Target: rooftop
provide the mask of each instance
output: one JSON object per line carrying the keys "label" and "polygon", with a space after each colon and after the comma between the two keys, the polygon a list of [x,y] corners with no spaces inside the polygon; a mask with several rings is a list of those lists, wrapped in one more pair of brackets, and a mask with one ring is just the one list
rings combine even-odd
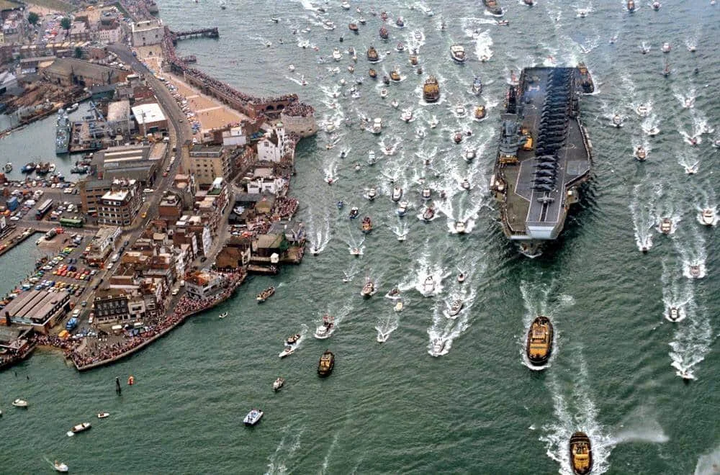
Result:
{"label": "rooftop", "polygon": [[107,120],[109,122],[114,122],[124,120],[128,120],[130,116],[130,104],[128,100],[122,100],[109,103],[108,107]]}
{"label": "rooftop", "polygon": [[160,107],[156,102],[151,104],[146,104],[132,107],[133,114],[136,120],[139,125],[163,121],[166,119]]}

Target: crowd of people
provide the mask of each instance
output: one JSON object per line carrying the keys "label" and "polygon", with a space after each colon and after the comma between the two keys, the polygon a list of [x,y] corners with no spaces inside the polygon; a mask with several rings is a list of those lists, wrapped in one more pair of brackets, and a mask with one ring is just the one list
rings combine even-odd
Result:
{"label": "crowd of people", "polygon": [[294,216],[297,211],[299,205],[299,201],[295,198],[285,197],[280,197],[276,199],[275,205],[275,209],[274,214],[279,215],[283,219],[289,219]]}

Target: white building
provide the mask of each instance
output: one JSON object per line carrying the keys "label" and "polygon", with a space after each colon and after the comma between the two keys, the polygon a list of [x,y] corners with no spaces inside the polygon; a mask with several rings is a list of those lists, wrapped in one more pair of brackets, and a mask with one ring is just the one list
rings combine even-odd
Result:
{"label": "white building", "polygon": [[107,122],[108,126],[116,133],[121,134],[129,134],[134,127],[134,125],[131,119],[131,110],[129,100],[122,100],[120,101],[112,102],[108,104]]}
{"label": "white building", "polygon": [[286,183],[285,179],[274,175],[271,169],[267,168],[260,168],[256,169],[252,178],[247,184],[247,191],[251,194],[256,194],[269,193],[275,195],[285,187]]}
{"label": "white building", "polygon": [[137,22],[132,24],[131,37],[132,45],[136,47],[141,46],[146,46],[158,44],[162,42],[164,35],[164,26],[161,20],[148,20]]}
{"label": "white building", "polygon": [[101,25],[96,32],[98,41],[107,44],[119,43],[123,37],[123,33],[122,24],[119,22],[115,22],[109,25]]}
{"label": "white building", "polygon": [[263,161],[280,162],[284,156],[288,156],[292,157],[294,153],[294,148],[291,140],[286,134],[282,123],[278,123],[276,127],[273,127],[257,145],[258,155],[258,160]]}
{"label": "white building", "polygon": [[223,141],[223,146],[242,146],[246,145],[247,141],[245,134],[240,126],[234,127],[229,130],[222,133]]}

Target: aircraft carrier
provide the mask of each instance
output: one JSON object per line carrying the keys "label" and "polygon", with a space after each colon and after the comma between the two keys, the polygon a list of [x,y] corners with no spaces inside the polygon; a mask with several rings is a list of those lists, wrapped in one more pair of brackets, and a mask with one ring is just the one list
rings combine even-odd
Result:
{"label": "aircraft carrier", "polygon": [[588,71],[582,64],[575,68],[555,68],[543,67],[524,69],[517,83],[510,86],[506,95],[505,112],[502,116],[501,136],[490,189],[499,203],[503,231],[508,238],[519,242],[522,252],[530,256],[539,254],[543,243],[557,238],[563,229],[568,210],[579,198],[579,186],[589,178],[592,156],[592,145],[579,116],[579,95],[595,90]]}

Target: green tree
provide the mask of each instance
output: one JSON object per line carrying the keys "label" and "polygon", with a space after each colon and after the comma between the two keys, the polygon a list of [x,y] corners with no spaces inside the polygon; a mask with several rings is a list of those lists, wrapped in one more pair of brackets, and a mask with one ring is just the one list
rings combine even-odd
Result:
{"label": "green tree", "polygon": [[40,19],[38,14],[34,12],[30,12],[28,15],[28,22],[32,25],[37,25]]}
{"label": "green tree", "polygon": [[83,51],[81,47],[75,47],[74,52],[74,57],[80,59],[83,57]]}
{"label": "green tree", "polygon": [[69,17],[65,17],[61,19],[60,24],[63,29],[67,31],[71,29],[72,25],[72,21]]}

